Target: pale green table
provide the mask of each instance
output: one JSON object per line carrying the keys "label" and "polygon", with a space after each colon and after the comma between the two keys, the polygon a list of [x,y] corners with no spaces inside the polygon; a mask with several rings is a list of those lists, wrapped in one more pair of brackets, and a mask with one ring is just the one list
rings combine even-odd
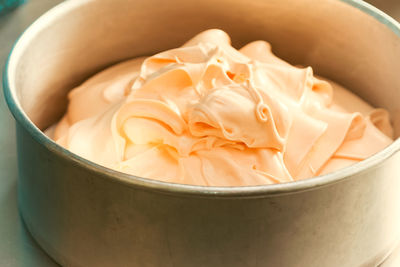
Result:
{"label": "pale green table", "polygon": [[[17,209],[16,190],[17,175],[15,137],[15,128],[14,121],[5,103],[1,86],[0,103],[0,267],[35,267],[58,266],[53,260],[44,253],[30,236],[23,226]],[[0,70],[2,71],[9,52],[14,42],[23,31],[27,27],[38,17],[47,10],[62,1],[60,0],[28,0],[25,4],[7,14],[0,16]]]}
{"label": "pale green table", "polygon": [[[22,224],[17,208],[16,191],[17,175],[14,121],[6,106],[2,92],[0,95],[0,267],[43,267],[58,266],[55,262],[45,254],[30,236]],[[8,14],[0,17],[0,70],[3,71],[3,67],[12,45],[25,28],[29,25],[39,16],[54,5],[58,4],[62,0],[28,0],[27,3]],[[400,19],[400,0],[371,0],[369,1],[391,15]],[[394,255],[387,260],[381,267],[400,267],[400,246]]]}

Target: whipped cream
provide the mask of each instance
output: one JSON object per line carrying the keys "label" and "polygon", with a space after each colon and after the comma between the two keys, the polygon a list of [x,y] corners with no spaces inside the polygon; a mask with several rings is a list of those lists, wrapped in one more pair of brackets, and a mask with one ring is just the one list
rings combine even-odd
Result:
{"label": "whipped cream", "polygon": [[213,29],[200,33],[181,47],[163,52],[147,58],[138,58],[115,65],[97,74],[70,92],[67,113],[57,125],[53,137],[58,144],[87,159],[115,170],[142,177],[177,183],[212,186],[245,186],[288,182],[328,173],[360,161],[383,149],[392,142],[393,132],[387,111],[373,108],[356,96],[333,82],[328,82],[316,77],[311,67],[302,68],[293,66],[273,55],[269,44],[264,41],[251,42],[237,51],[231,45],[229,36],[223,31]]}

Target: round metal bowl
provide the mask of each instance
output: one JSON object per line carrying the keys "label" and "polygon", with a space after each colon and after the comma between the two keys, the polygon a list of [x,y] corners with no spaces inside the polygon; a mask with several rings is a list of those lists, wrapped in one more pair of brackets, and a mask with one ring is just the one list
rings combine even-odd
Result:
{"label": "round metal bowl", "polygon": [[236,47],[257,39],[268,40],[277,54],[292,63],[313,66],[317,73],[340,83],[376,106],[384,107],[391,111],[396,132],[400,134],[400,77],[400,26],[393,19],[366,3],[355,0],[267,0],[212,0],[194,1],[124,0],[104,1],[82,0],[64,2],[45,14],[26,30],[14,47],[4,74],[4,89],[7,102],[17,122],[19,181],[19,206],[26,225],[39,244],[60,264],[71,266],[280,266],[284,267],[377,266],[400,240],[400,140],[364,161],[327,175],[292,183],[249,187],[203,187],[166,183],[128,175],[105,168],[67,151],[45,136],[41,131],[58,120],[66,108],[68,91],[94,73],[114,63],[137,56],[146,55],[177,46],[204,29],[221,28],[230,34]]}

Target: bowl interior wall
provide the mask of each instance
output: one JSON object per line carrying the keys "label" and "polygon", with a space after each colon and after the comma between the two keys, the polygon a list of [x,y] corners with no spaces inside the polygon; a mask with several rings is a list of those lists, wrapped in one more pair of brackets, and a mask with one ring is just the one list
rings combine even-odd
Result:
{"label": "bowl interior wall", "polygon": [[283,0],[254,0],[250,1],[234,0],[215,0],[192,1],[182,0],[158,1],[112,0],[114,1],[77,1],[74,7],[65,8],[61,7],[54,11],[51,18],[41,20],[35,24],[35,35],[31,32],[29,40],[25,38],[25,45],[19,56],[18,64],[13,71],[15,82],[10,88],[18,88],[17,95],[21,105],[28,116],[40,129],[44,129],[58,120],[65,111],[68,91],[94,73],[114,63],[137,56],[148,55],[170,48],[177,47],[199,32],[209,28],[221,28],[230,34],[234,46],[238,48],[250,41],[261,39],[270,42],[275,53],[293,64],[309,65],[313,67],[315,72],[345,86],[375,106],[387,108],[391,111],[397,137],[400,132],[400,109],[398,103],[400,96],[400,80],[398,74],[400,67],[400,38],[387,27],[371,16],[348,4],[335,0],[305,0],[301,1]]}

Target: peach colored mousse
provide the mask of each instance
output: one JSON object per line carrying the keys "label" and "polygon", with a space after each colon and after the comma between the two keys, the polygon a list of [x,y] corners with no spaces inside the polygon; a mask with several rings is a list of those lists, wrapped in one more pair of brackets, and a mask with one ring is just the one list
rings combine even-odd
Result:
{"label": "peach colored mousse", "polygon": [[70,92],[67,113],[56,126],[52,137],[60,145],[86,159],[115,170],[137,176],[168,182],[208,186],[246,186],[289,182],[325,174],[358,162],[381,150],[392,143],[393,130],[389,121],[389,113],[383,109],[375,109],[358,97],[336,84],[316,78],[311,67],[302,68],[293,66],[272,54],[270,46],[266,41],[254,41],[238,50],[232,47],[229,36],[221,30],[213,29],[200,33],[181,47],[162,52],[150,57],[132,59],[111,67],[97,74]]}

